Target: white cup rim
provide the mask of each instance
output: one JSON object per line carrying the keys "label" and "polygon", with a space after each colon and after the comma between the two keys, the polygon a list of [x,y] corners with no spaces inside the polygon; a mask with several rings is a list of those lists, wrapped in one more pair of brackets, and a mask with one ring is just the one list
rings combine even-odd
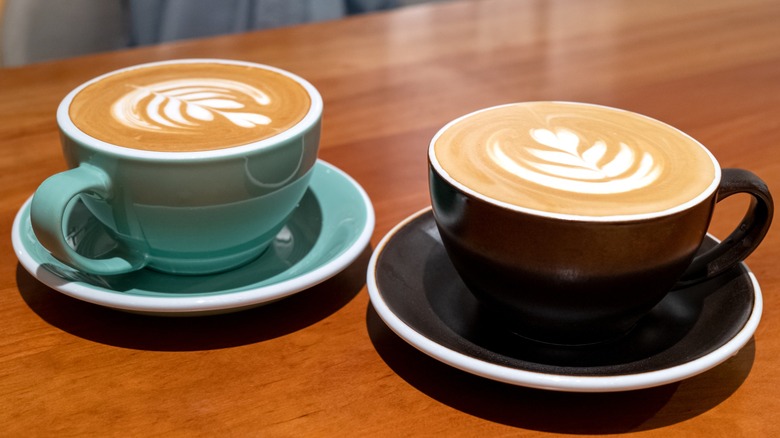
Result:
{"label": "white cup rim", "polygon": [[[90,148],[113,156],[150,161],[195,161],[242,156],[251,151],[266,149],[301,135],[319,122],[323,111],[323,101],[319,92],[310,82],[291,72],[270,65],[238,60],[207,58],[188,58],[167,60],[133,65],[106,73],[86,81],[68,93],[58,106],[56,116],[59,127],[64,134],[83,145]],[[271,137],[241,145],[227,148],[199,151],[176,152],[154,151],[130,148],[98,139],[84,132],[74,124],[69,115],[69,108],[75,96],[86,87],[109,76],[136,69],[172,64],[192,64],[195,63],[212,63],[236,65],[264,69],[281,74],[297,82],[305,89],[311,100],[309,110],[301,120],[290,128]]]}
{"label": "white cup rim", "polygon": [[653,212],[599,216],[561,213],[551,212],[520,206],[492,198],[474,190],[456,180],[442,167],[435,154],[434,146],[439,137],[451,127],[462,120],[483,112],[524,103],[536,103],[534,102],[514,102],[481,109],[463,115],[451,121],[445,125],[437,132],[429,143],[428,152],[428,160],[431,167],[440,177],[459,190],[473,197],[490,204],[510,210],[538,216],[570,221],[589,222],[631,222],[666,217],[689,209],[708,199],[717,189],[720,183],[722,171],[717,159],[704,145],[689,135],[675,127],[651,117],[630,111],[598,104],[564,101],[549,101],[550,103],[573,104],[619,111],[629,113],[663,125],[692,141],[701,148],[712,161],[714,169],[714,176],[711,182],[703,191],[693,198],[670,208]]}

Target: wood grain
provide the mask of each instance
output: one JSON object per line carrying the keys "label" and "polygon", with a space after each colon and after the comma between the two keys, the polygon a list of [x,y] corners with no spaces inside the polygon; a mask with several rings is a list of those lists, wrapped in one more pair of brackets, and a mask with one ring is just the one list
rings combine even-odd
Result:
{"label": "wood grain", "polygon": [[[19,207],[46,176],[64,169],[54,115],[57,104],[70,89],[93,76],[128,65],[171,58],[198,57],[233,58],[276,65],[307,77],[322,93],[326,104],[320,157],[349,172],[370,193],[378,217],[372,245],[400,220],[428,204],[425,151],[431,136],[447,121],[475,109],[506,102],[543,99],[578,100],[621,107],[658,118],[688,132],[710,148],[723,166],[748,168],[763,177],[772,189],[780,186],[780,3],[774,0],[663,0],[647,2],[624,0],[486,0],[436,3],[324,23],[169,44],[0,70],[0,227],[6,237],[0,241],[0,436],[216,435],[249,436],[516,436],[627,433],[645,436],[779,436],[780,341],[780,235],[774,228],[748,262],[763,287],[764,315],[755,337],[739,354],[713,370],[680,383],[642,391],[596,395],[561,394],[514,387],[467,375],[428,358],[396,337],[371,310],[364,284],[369,249],[353,266],[330,281],[287,300],[245,312],[213,318],[167,319],[125,314],[70,299],[40,284],[18,264],[10,243],[10,226]],[[735,225],[744,208],[744,200],[736,199],[719,206],[711,231],[722,237]]]}

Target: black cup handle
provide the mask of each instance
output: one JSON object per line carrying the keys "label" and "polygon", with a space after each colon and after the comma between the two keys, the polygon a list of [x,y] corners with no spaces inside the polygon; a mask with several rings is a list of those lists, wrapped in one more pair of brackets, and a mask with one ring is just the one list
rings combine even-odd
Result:
{"label": "black cup handle", "polygon": [[724,240],[708,251],[695,257],[693,261],[678,282],[677,287],[690,285],[710,279],[719,275],[732,268],[751,254],[762,241],[768,230],[773,218],[773,200],[766,183],[750,171],[739,169],[729,168],[723,169],[717,196],[717,202],[737,193],[746,193],[753,196],[746,213],[739,226]]}

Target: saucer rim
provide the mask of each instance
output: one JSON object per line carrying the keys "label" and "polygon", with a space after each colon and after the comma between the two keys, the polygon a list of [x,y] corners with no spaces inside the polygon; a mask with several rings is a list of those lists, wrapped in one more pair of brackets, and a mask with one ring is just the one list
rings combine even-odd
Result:
{"label": "saucer rim", "polygon": [[[301,275],[278,282],[258,287],[247,286],[246,289],[224,293],[216,291],[208,295],[176,296],[163,297],[121,293],[99,286],[84,282],[68,280],[45,268],[27,251],[21,235],[22,222],[32,197],[28,198],[18,210],[12,226],[12,242],[17,258],[26,271],[43,284],[59,292],[77,299],[95,304],[120,310],[138,313],[160,315],[195,316],[236,311],[269,303],[305,290],[327,280],[345,269],[360,255],[369,244],[375,225],[375,213],[369,196],[360,184],[346,172],[319,158],[315,166],[334,173],[336,178],[343,179],[359,195],[365,215],[365,222],[360,232],[350,245],[340,254],[325,263],[317,265]],[[310,187],[316,198],[318,188]]]}
{"label": "saucer rim", "polygon": [[750,280],[754,295],[754,301],[749,318],[737,334],[725,343],[701,357],[666,368],[644,372],[611,376],[578,376],[566,374],[555,374],[530,371],[489,362],[465,354],[442,345],[420,333],[397,316],[383,299],[377,280],[376,272],[378,260],[387,245],[397,233],[419,217],[430,212],[432,208],[426,207],[409,216],[394,227],[381,239],[373,253],[367,269],[367,288],[372,305],[380,317],[390,329],[405,341],[422,352],[439,361],[463,371],[489,379],[514,385],[547,390],[570,392],[612,392],[634,390],[659,386],[680,381],[702,373],[715,367],[738,353],[754,335],[760,320],[763,308],[763,301],[760,286],[754,274],[743,261],[739,267]]}

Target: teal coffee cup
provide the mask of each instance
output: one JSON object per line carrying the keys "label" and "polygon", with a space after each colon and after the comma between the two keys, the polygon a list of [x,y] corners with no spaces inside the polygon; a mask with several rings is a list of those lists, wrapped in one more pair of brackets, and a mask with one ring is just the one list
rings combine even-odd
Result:
{"label": "teal coffee cup", "polygon": [[[31,222],[37,239],[56,259],[82,272],[101,275],[120,274],[146,267],[173,274],[207,274],[228,270],[249,262],[263,253],[306,192],[317,156],[323,103],[320,95],[310,83],[293,74],[270,66],[238,61],[195,59],[166,61],[130,67],[100,76],[74,89],[61,103],[56,114],[63,151],[69,169],[45,180],[35,192],[31,207]],[[105,258],[88,258],[73,249],[68,221],[70,208],[80,199],[116,242]]]}

